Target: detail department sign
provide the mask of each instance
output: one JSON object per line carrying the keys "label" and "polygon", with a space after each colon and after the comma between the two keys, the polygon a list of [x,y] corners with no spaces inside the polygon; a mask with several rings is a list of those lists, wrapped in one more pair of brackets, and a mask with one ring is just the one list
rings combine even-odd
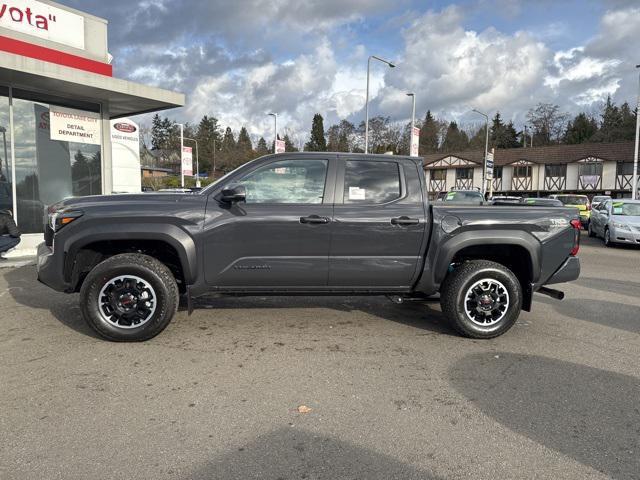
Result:
{"label": "detail department sign", "polygon": [[77,143],[100,145],[101,141],[100,115],[96,113],[65,108],[51,105],[50,110],[50,139]]}

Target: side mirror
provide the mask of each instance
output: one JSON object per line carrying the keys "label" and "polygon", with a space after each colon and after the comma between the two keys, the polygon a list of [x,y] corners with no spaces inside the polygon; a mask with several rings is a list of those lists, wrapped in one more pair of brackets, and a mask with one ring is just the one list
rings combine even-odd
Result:
{"label": "side mirror", "polygon": [[246,200],[246,188],[241,185],[235,185],[233,186],[225,187],[222,192],[221,200],[228,203],[234,203],[241,202]]}

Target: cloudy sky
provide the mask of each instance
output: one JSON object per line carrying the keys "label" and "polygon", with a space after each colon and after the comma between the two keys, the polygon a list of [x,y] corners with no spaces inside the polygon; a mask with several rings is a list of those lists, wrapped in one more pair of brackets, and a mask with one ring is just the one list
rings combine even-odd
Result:
{"label": "cloudy sky", "polygon": [[497,110],[519,124],[529,108],[539,102],[559,103],[565,111],[594,110],[610,93],[617,102],[634,101],[638,85],[635,64],[640,63],[640,0],[462,0],[457,2],[404,0],[143,0],[62,0],[63,3],[108,19],[110,47],[117,77],[184,92],[187,96],[187,107],[169,113],[175,120],[196,121],[204,114],[213,115],[236,130],[245,124],[252,135],[268,137],[272,127],[266,112],[278,111],[282,126],[302,135],[309,131],[313,113],[320,112],[328,125],[343,117],[358,123],[364,116],[367,56],[374,54],[397,62],[395,70],[377,62],[372,65],[372,114],[382,114],[396,120],[408,120],[411,100],[404,93],[416,92],[418,116],[429,109],[444,117],[468,123],[478,120],[469,110],[476,108],[493,113]]}

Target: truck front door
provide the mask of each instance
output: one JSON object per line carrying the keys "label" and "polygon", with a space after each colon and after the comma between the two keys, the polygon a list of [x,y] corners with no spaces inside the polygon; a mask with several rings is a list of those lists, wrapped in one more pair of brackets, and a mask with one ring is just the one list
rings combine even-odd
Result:
{"label": "truck front door", "polygon": [[208,284],[224,289],[282,289],[327,288],[328,260],[333,209],[333,192],[335,184],[335,156],[310,156],[309,158],[281,159],[274,158],[259,164],[253,169],[228,182],[246,187],[246,202],[224,205],[211,196],[208,203],[204,235],[204,259],[205,277]]}
{"label": "truck front door", "polygon": [[329,265],[329,287],[359,290],[394,288],[408,288],[415,281],[418,265],[426,248],[426,212],[419,175],[421,174],[416,163],[406,159],[375,159],[358,156],[340,156],[338,166],[334,213],[334,220],[331,226],[332,237]]}

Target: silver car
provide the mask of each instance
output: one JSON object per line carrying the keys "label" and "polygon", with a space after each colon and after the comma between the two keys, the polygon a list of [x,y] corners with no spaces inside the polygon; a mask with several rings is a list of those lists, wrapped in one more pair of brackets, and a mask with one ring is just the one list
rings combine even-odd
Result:
{"label": "silver car", "polygon": [[617,200],[608,199],[598,205],[592,212],[588,230],[590,237],[598,236],[603,238],[605,245],[610,246],[613,244],[629,244],[640,245],[640,200],[621,199]]}

